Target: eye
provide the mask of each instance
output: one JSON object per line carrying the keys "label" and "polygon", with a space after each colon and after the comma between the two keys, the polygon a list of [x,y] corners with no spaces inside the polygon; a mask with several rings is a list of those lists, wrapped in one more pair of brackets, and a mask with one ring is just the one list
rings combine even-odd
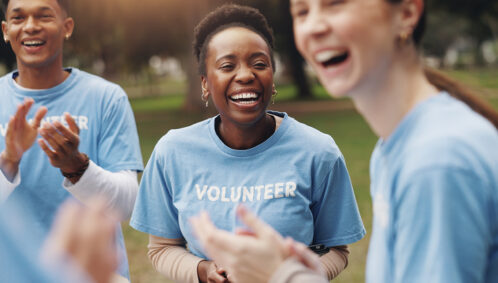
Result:
{"label": "eye", "polygon": [[328,0],[327,2],[326,0],[324,4],[328,6],[331,6],[341,4],[345,2],[345,0]]}
{"label": "eye", "polygon": [[15,15],[10,18],[10,19],[15,22],[18,22],[24,19],[25,18],[21,15]]}
{"label": "eye", "polygon": [[291,14],[294,19],[296,19],[304,17],[308,14],[308,8],[304,7],[298,7],[291,10]]}
{"label": "eye", "polygon": [[219,69],[221,69],[223,71],[229,71],[233,70],[234,66],[233,64],[229,63],[225,63],[221,65],[220,65]]}
{"label": "eye", "polygon": [[38,18],[44,21],[48,21],[52,19],[53,18],[55,17],[51,14],[40,14],[42,15],[38,16]]}
{"label": "eye", "polygon": [[257,69],[265,69],[269,66],[268,65],[267,63],[262,61],[259,61],[254,63],[254,67]]}

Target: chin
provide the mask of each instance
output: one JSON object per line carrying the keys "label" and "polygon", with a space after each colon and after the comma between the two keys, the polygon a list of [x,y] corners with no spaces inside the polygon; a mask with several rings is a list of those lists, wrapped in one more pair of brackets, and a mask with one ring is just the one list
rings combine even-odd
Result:
{"label": "chin", "polygon": [[330,97],[335,98],[342,98],[347,97],[350,92],[351,88],[350,86],[344,83],[325,82],[321,81],[321,82]]}

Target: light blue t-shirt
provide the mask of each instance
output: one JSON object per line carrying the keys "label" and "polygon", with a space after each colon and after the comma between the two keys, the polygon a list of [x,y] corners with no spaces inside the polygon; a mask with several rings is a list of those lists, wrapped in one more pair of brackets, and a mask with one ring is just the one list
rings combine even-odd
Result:
{"label": "light blue t-shirt", "polygon": [[[33,98],[35,102],[26,118],[31,119],[40,106],[48,107],[48,111],[43,120],[48,122],[61,121],[64,125],[63,112],[70,112],[80,129],[80,138],[79,151],[87,154],[93,162],[105,169],[114,172],[122,170],[142,170],[142,161],[134,117],[127,96],[119,86],[91,74],[73,68],[68,69],[71,73],[64,82],[52,88],[44,90],[25,90],[16,86],[13,77],[17,76],[17,72],[10,73],[0,79],[0,153],[5,147],[5,136],[9,119],[16,112],[16,107],[26,98]],[[32,232],[43,239],[52,222],[59,205],[68,198],[73,198],[70,193],[63,188],[63,177],[59,169],[52,166],[48,158],[39,145],[35,143],[23,156],[20,165],[21,177],[21,183],[6,201],[16,201],[24,203],[35,211]],[[119,228],[118,241],[120,256],[123,260],[118,273],[124,276],[129,276],[123,238]]]}
{"label": "light blue t-shirt", "polygon": [[271,112],[284,118],[276,132],[264,142],[248,150],[235,150],[225,145],[218,136],[215,129],[215,117],[182,129],[169,131],[157,144],[145,170],[130,225],[140,231],[164,238],[185,238],[193,254],[206,258],[192,234],[188,219],[206,209],[217,227],[229,231],[242,226],[234,213],[238,203],[242,203],[282,234],[306,244],[323,244],[327,246],[345,245],[359,240],[366,234],[359,214],[352,187],[343,157],[332,138],[281,113]]}
{"label": "light blue t-shirt", "polygon": [[373,230],[368,254],[366,278],[368,283],[408,283],[412,282],[485,283],[498,282],[498,132],[494,126],[464,104],[444,92],[419,104],[407,115],[389,138],[378,142],[371,159],[371,194],[374,206]]}

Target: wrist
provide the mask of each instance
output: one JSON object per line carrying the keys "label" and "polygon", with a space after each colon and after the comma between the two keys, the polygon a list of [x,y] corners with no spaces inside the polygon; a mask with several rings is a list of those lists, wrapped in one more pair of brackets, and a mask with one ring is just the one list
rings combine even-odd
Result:
{"label": "wrist", "polygon": [[8,181],[12,182],[18,172],[19,168],[20,160],[11,159],[6,153],[4,150],[0,155],[0,169],[8,180]]}
{"label": "wrist", "polygon": [[82,153],[80,153],[76,158],[77,161],[75,163],[78,165],[71,169],[60,169],[63,176],[69,179],[80,178],[85,172],[89,165],[89,158],[86,154]]}
{"label": "wrist", "polygon": [[13,157],[9,154],[8,154],[6,150],[5,150],[0,153],[0,162],[2,162],[2,164],[17,165],[20,163],[20,158],[17,158]]}
{"label": "wrist", "polygon": [[210,261],[205,260],[201,260],[197,266],[197,273],[199,281],[200,282],[202,283],[207,282],[207,271],[209,267],[210,263]]}

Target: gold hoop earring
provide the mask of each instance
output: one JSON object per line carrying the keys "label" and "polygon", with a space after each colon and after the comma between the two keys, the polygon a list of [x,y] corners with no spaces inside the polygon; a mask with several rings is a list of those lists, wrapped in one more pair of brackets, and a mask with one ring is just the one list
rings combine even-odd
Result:
{"label": "gold hoop earring", "polygon": [[408,32],[404,31],[400,33],[398,37],[398,41],[400,46],[404,46],[405,45],[409,42],[410,38],[410,32]]}
{"label": "gold hoop earring", "polygon": [[[206,109],[209,105],[209,103],[208,96],[209,98],[209,93],[203,93],[205,92],[201,93],[201,100],[205,102]],[[205,90],[204,87],[203,90]]]}
{"label": "gold hoop earring", "polygon": [[278,93],[275,87],[275,85],[273,85],[272,94],[272,106],[274,103],[275,97],[276,97]]}

